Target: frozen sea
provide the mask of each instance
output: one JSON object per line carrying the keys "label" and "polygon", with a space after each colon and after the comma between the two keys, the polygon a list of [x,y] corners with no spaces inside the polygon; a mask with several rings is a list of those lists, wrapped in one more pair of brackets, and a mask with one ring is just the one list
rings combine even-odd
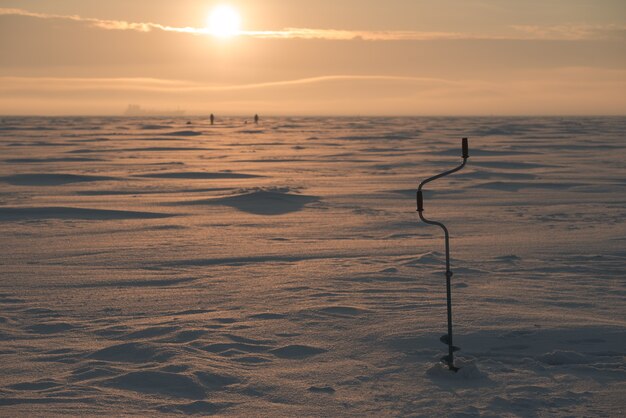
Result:
{"label": "frozen sea", "polygon": [[[5,118],[0,119],[0,416],[154,416],[198,415],[287,417],[300,416],[444,416],[465,417],[622,416],[626,415],[626,117],[538,118],[263,118],[258,126],[238,118],[219,119],[214,127],[204,118]],[[456,375],[437,363],[447,348],[438,339],[446,330],[443,236],[440,229],[418,222],[414,194],[420,180],[460,164],[460,137],[470,137],[470,159],[465,170],[426,186],[425,216],[444,222],[451,232],[455,337],[461,369]]]}

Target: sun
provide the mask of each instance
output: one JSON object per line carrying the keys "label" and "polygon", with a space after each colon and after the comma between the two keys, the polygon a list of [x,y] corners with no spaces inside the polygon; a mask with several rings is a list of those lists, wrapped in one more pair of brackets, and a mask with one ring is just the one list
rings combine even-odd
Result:
{"label": "sun", "polygon": [[211,13],[209,20],[209,30],[212,35],[222,38],[229,38],[235,36],[240,33],[241,19],[239,14],[235,8],[227,5],[222,5],[215,8]]}

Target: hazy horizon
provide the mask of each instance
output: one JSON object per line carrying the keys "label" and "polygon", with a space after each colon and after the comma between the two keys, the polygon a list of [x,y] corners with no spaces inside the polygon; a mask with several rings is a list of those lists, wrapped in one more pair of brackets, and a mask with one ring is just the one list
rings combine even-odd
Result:
{"label": "hazy horizon", "polygon": [[[417,118],[494,118],[558,118],[562,117],[573,118],[618,118],[626,116],[626,112],[622,113],[610,114],[502,114],[435,114],[431,115],[423,114],[308,114],[300,114],[296,113],[290,114],[264,114],[259,116],[263,118],[290,118],[294,117],[307,119],[324,118],[404,118],[408,119]],[[166,113],[141,116],[133,116],[125,115],[122,110],[118,113],[104,114],[92,113],[94,114],[76,114],[71,113],[63,114],[0,114],[0,118],[112,118],[135,118],[139,119],[188,118],[209,118],[212,112],[200,113],[185,113],[181,115],[171,114]],[[249,118],[251,121],[254,114],[212,113],[218,118]],[[147,107],[146,110],[152,110]]]}

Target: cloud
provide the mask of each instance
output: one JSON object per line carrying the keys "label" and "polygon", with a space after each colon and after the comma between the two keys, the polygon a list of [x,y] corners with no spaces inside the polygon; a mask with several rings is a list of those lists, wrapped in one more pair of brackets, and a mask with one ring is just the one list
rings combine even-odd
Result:
{"label": "cloud", "polygon": [[568,40],[572,41],[583,40],[593,40],[626,39],[626,26],[614,24],[600,25],[578,24],[572,24],[568,25],[543,26],[529,25],[515,25],[511,28],[532,39],[561,40]]}
{"label": "cloud", "polygon": [[27,10],[11,8],[0,8],[0,16],[21,16],[42,19],[48,19],[65,20],[85,23],[97,28],[109,30],[127,30],[141,32],[150,32],[154,30],[173,32],[196,34],[208,34],[211,32],[206,28],[178,27],[173,27],[149,22],[145,23],[131,22],[115,20],[108,20],[93,18],[87,18],[76,15],[67,15],[47,14],[27,11]]}
{"label": "cloud", "polygon": [[[516,25],[510,27],[512,32],[500,34],[483,34],[459,32],[417,31],[368,31],[306,28],[287,28],[279,30],[259,31],[242,31],[238,34],[245,37],[261,39],[309,39],[345,41],[352,40],[379,41],[422,41],[445,40],[559,40],[563,41],[617,39],[626,39],[626,25],[618,25],[614,24],[604,25],[570,24],[572,25],[548,26]],[[144,32],[158,31],[182,33],[197,35],[211,35],[210,28],[175,27],[149,22],[133,22],[82,17],[77,15],[67,15],[47,14],[12,8],[0,8],[0,16],[21,16],[42,19],[53,19],[80,22],[99,29]]]}
{"label": "cloud", "polygon": [[463,33],[451,32],[429,32],[407,31],[364,31],[324,29],[296,28],[287,28],[279,31],[252,31],[242,32],[242,35],[256,38],[267,39],[309,39],[332,40],[354,40],[377,41],[414,41],[437,40],[478,39],[486,39],[486,36],[475,35]]}
{"label": "cloud", "polygon": [[[444,39],[463,39],[469,36],[461,33],[435,32],[387,31],[353,31],[325,29],[287,28],[282,30],[270,31],[241,31],[239,35],[253,38],[272,39],[310,39],[343,40],[361,39],[366,40],[421,40]],[[208,28],[178,27],[173,27],[150,22],[143,23],[80,17],[76,15],[68,15],[46,14],[19,9],[0,8],[0,15],[10,15],[44,19],[54,19],[81,22],[97,28],[109,30],[127,30],[141,32],[149,32],[154,30],[170,32],[186,33],[200,35],[207,35],[211,33]]]}
{"label": "cloud", "polygon": [[0,77],[0,92],[4,94],[17,94],[27,92],[51,93],[74,92],[119,91],[129,91],[163,93],[191,93],[198,94],[216,92],[230,92],[278,88],[283,87],[318,84],[333,82],[391,82],[427,86],[437,85],[460,86],[462,83],[456,81],[425,77],[412,77],[381,75],[328,75],[324,76],[278,81],[232,85],[226,84],[220,85],[177,80],[169,80],[149,78],[73,78],[51,77]]}

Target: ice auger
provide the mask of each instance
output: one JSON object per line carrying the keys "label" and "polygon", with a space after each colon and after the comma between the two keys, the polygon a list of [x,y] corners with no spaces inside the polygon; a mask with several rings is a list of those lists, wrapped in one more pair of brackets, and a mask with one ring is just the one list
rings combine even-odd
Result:
{"label": "ice auger", "polygon": [[423,193],[422,188],[427,184],[435,180],[454,173],[465,167],[469,155],[468,138],[462,138],[462,155],[463,161],[460,166],[429,178],[421,182],[418,188],[416,197],[417,203],[417,209],[420,219],[425,223],[438,226],[443,229],[445,238],[446,268],[445,274],[446,278],[447,302],[447,334],[441,337],[440,341],[448,346],[448,354],[442,357],[441,361],[448,366],[449,370],[456,371],[460,370],[454,364],[454,352],[461,349],[453,344],[452,310],[451,295],[451,278],[453,274],[450,268],[450,257],[449,234],[448,230],[443,223],[429,220],[424,217]]}

